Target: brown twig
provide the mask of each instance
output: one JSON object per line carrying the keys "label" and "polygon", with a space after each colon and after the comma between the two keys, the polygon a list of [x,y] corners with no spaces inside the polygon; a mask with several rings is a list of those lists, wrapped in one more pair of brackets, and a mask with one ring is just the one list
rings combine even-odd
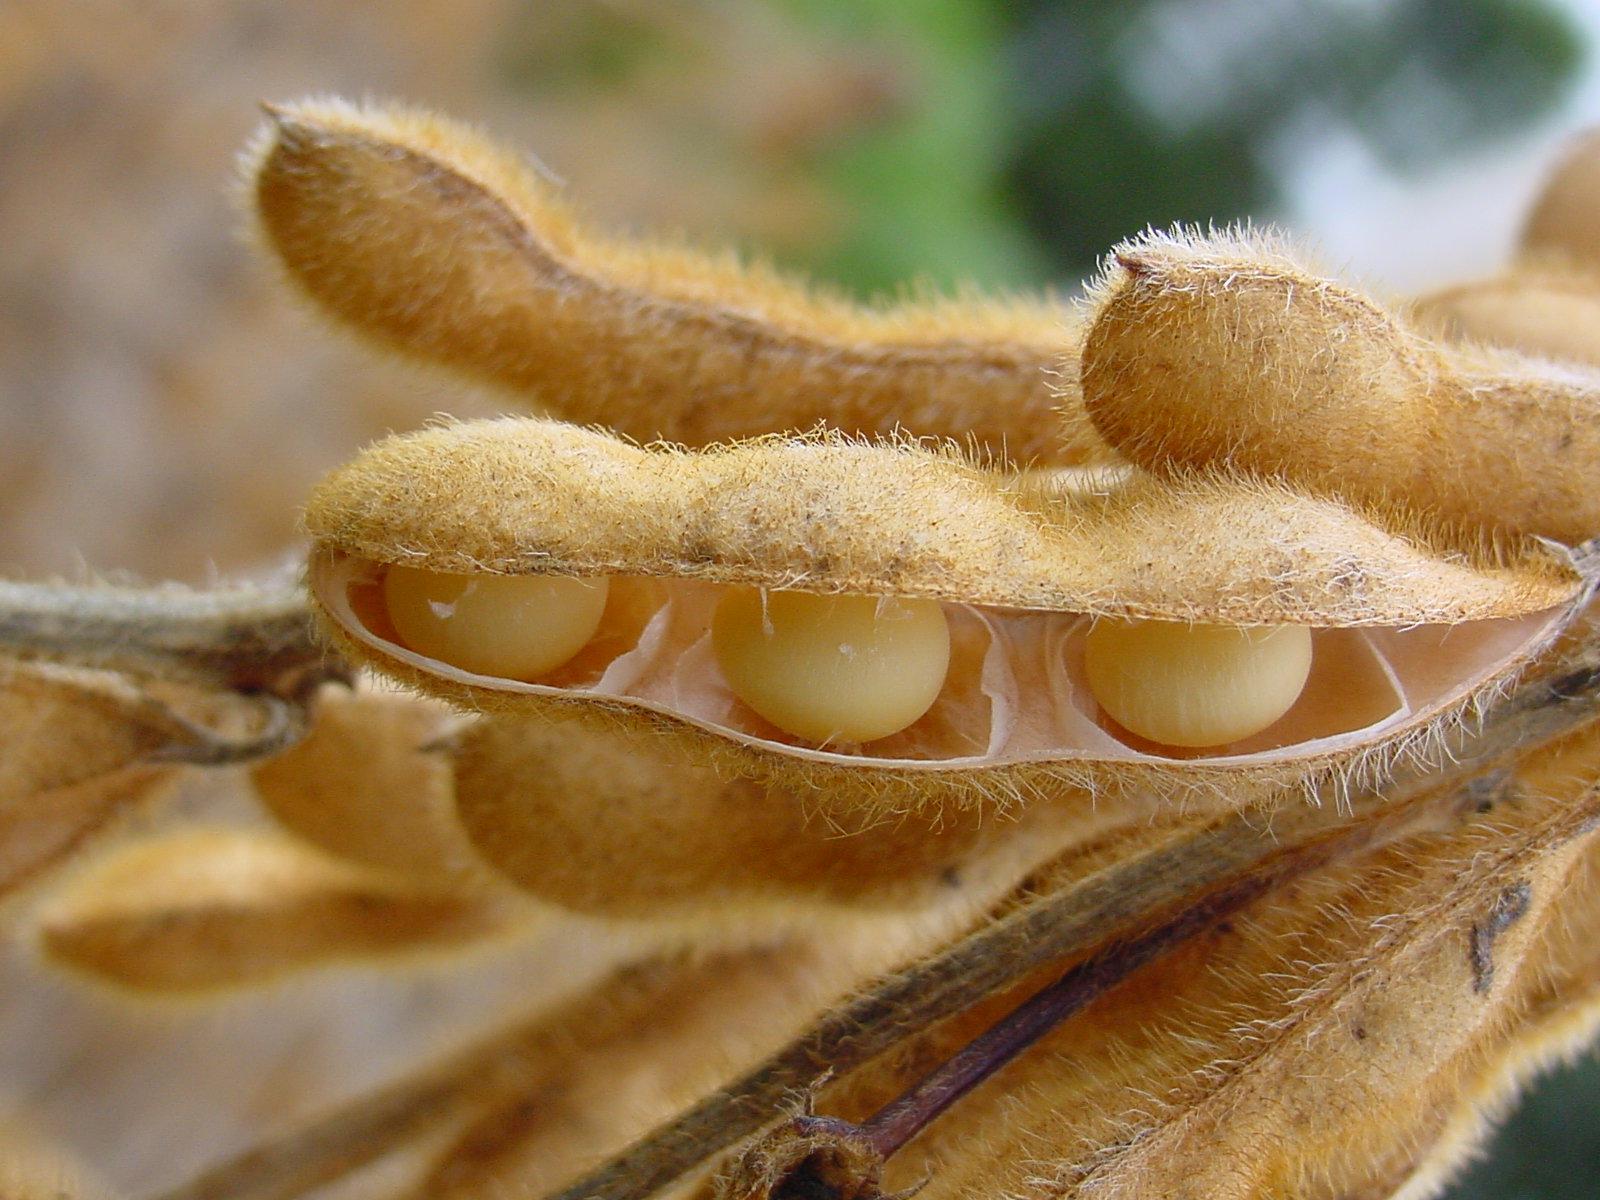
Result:
{"label": "brown twig", "polygon": [[147,588],[85,587],[0,581],[0,652],[20,659],[122,673],[136,680],[169,682],[237,693],[259,709],[259,728],[238,736],[223,734],[191,719],[153,694],[142,699],[139,713],[152,727],[167,731],[168,741],[150,760],[208,767],[250,761],[275,754],[301,738],[309,725],[315,692],[323,682],[350,679],[349,668],[317,641],[305,597],[298,588],[193,591],[173,586]]}
{"label": "brown twig", "polygon": [[0,582],[0,651],[17,657],[248,691],[269,691],[281,695],[299,686],[309,672],[332,678],[343,672],[315,637],[305,597],[298,588],[194,591],[172,586],[132,588]]}
{"label": "brown twig", "polygon": [[958,1100],[1075,1013],[1138,970],[1273,888],[1288,875],[1297,874],[1329,859],[1332,852],[1296,854],[1275,869],[1253,873],[1209,895],[1143,935],[1119,942],[1066,972],[1058,981],[1039,991],[894,1100],[859,1125],[866,1141],[883,1160],[889,1158]]}

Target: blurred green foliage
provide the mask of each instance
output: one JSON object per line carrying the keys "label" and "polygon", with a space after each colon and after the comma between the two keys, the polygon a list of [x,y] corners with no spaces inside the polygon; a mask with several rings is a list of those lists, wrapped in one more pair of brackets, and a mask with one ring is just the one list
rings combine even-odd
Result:
{"label": "blurred green foliage", "polygon": [[1106,247],[1146,225],[1233,219],[1273,213],[1281,197],[1276,167],[1293,141],[1340,127],[1354,134],[1391,168],[1414,169],[1515,129],[1552,107],[1572,80],[1584,52],[1580,36],[1559,8],[1525,0],[1391,0],[1387,3],[1308,3],[1303,0],[1081,0],[1070,4],[1027,0],[1005,6],[1011,15],[1009,82],[1016,116],[1005,181],[1029,226],[1060,270],[1081,274]]}
{"label": "blurred green foliage", "polygon": [[1009,5],[988,0],[783,0],[799,17],[847,39],[869,38],[891,49],[910,80],[910,98],[883,120],[853,129],[819,150],[817,169],[844,194],[853,219],[846,236],[802,265],[866,294],[892,292],[913,280],[925,280],[944,288],[969,284],[993,288],[1037,285],[1054,275],[1030,230],[1020,223],[1002,182],[1016,144],[1017,116],[1007,70],[1015,28]]}
{"label": "blurred green foliage", "polygon": [[1515,130],[1554,106],[1573,80],[1584,53],[1583,40],[1559,7],[1530,0],[1399,0],[1363,4],[1270,0],[783,0],[802,17],[882,37],[908,55],[919,83],[917,101],[902,115],[853,135],[820,165],[849,192],[863,225],[812,265],[865,290],[880,290],[918,273],[994,286],[1076,280],[1089,273],[1107,246],[1145,227],[1270,216],[1281,203],[1280,166],[1295,141],[1338,127],[1351,132],[1394,169],[1413,170]]}
{"label": "blurred green foliage", "polygon": [[1536,1088],[1486,1148],[1486,1156],[1447,1194],[1450,1200],[1591,1200],[1600,1193],[1600,1061],[1591,1055],[1537,1084]]}

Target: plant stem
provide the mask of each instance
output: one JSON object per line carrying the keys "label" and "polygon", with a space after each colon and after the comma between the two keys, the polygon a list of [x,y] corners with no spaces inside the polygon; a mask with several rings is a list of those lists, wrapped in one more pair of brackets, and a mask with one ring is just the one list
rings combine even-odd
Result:
{"label": "plant stem", "polygon": [[295,689],[305,674],[336,675],[341,670],[316,641],[306,599],[298,588],[193,591],[172,586],[132,588],[0,582],[0,651],[24,658],[243,690],[264,690],[283,695]]}

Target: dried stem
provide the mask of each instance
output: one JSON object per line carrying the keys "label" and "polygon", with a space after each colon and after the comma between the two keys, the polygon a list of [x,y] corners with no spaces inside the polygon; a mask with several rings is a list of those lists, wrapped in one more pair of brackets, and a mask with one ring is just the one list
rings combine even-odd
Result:
{"label": "dried stem", "polygon": [[1140,936],[1120,942],[1069,970],[1060,979],[1038,992],[860,1125],[864,1139],[881,1159],[889,1158],[958,1100],[1082,1008],[1134,973],[1292,876],[1326,862],[1356,839],[1334,839],[1312,851],[1289,856],[1269,870],[1252,873],[1183,909],[1175,917]]}
{"label": "dried stem", "polygon": [[168,742],[149,756],[148,761],[199,766],[218,766],[255,761],[279,753],[302,738],[310,726],[312,693],[325,676],[318,672],[301,676],[294,694],[286,698],[267,692],[251,694],[250,700],[261,710],[260,728],[239,737],[226,736],[189,719],[169,706],[149,697],[140,706],[152,726],[168,730]]}
{"label": "dried stem", "polygon": [[247,691],[263,690],[286,696],[301,686],[307,673],[332,676],[340,670],[316,640],[304,595],[298,588],[192,591],[168,585],[148,589],[0,582],[0,651],[14,656]]}
{"label": "dried stem", "polygon": [[225,735],[191,720],[153,694],[140,700],[140,717],[170,736],[153,761],[211,766],[254,760],[278,752],[300,738],[308,727],[312,697],[321,682],[348,679],[349,669],[317,642],[303,592],[296,588],[193,591],[169,585],[145,589],[0,582],[0,652],[22,659],[119,672],[140,680],[172,682],[246,694],[260,707],[259,728],[240,736]]}

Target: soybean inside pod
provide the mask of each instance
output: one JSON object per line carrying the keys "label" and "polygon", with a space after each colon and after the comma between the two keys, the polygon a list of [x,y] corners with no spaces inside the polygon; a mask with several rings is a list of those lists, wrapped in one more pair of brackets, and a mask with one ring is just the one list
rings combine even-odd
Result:
{"label": "soybean inside pod", "polygon": [[1563,628],[1581,588],[1572,567],[1542,549],[1472,555],[1378,526],[1337,500],[1221,475],[1156,477],[1132,470],[1017,472],[982,467],[947,447],[824,436],[766,438],[703,450],[648,446],[552,420],[506,419],[435,427],[383,441],[321,483],[308,506],[312,594],[333,640],[357,662],[469,708],[508,715],[578,709],[668,732],[726,765],[803,779],[844,767],[858,783],[906,781],[915,793],[949,783],[1004,794],[1049,777],[1097,787],[1130,778],[1286,781],[1415,746],[1509,678]]}

